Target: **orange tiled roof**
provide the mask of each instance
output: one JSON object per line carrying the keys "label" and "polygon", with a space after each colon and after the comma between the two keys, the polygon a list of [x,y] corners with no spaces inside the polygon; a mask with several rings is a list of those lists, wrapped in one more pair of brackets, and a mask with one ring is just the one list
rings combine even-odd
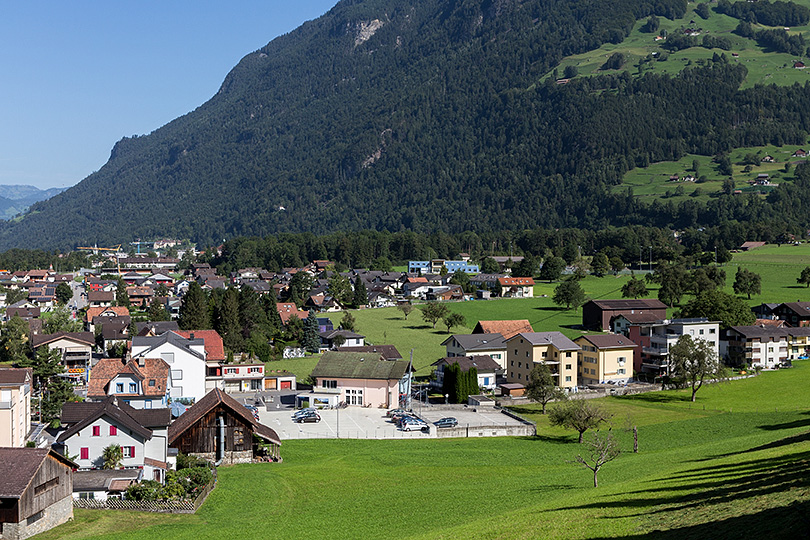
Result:
{"label": "orange tiled roof", "polygon": [[[108,383],[119,374],[132,374],[142,382],[144,396],[159,398],[166,395],[169,366],[165,361],[159,358],[144,358],[144,367],[138,366],[138,360],[131,360],[125,363],[119,358],[103,358],[92,368],[88,384],[88,397],[104,397],[108,395]],[[155,380],[155,386],[149,386],[149,380]]]}
{"label": "orange tiled roof", "polygon": [[226,358],[224,350],[224,346],[222,338],[216,330],[176,330],[175,333],[187,339],[191,339],[192,335],[196,339],[203,339],[205,352],[207,361],[224,361]]}
{"label": "orange tiled roof", "polygon": [[126,307],[121,306],[119,307],[89,307],[85,316],[85,321],[90,322],[96,317],[105,312],[114,312],[116,316],[130,316],[129,309]]}
{"label": "orange tiled roof", "polygon": [[479,321],[472,333],[476,334],[480,333],[489,334],[500,333],[504,339],[508,339],[519,333],[526,332],[530,333],[534,331],[529,321],[525,320],[506,320],[484,321]]}

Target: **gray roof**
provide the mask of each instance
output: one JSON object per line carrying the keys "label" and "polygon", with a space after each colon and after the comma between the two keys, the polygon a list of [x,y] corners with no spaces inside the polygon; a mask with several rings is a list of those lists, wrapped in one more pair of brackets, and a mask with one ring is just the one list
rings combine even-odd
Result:
{"label": "gray roof", "polygon": [[549,332],[519,333],[508,340],[510,341],[521,338],[525,339],[533,345],[539,345],[550,344],[559,350],[581,350],[581,347],[565,336],[561,332],[555,331]]}
{"label": "gray roof", "polygon": [[138,354],[137,356],[148,356],[151,351],[165,343],[169,343],[179,348],[187,350],[190,353],[204,360],[206,355],[190,347],[195,346],[204,346],[204,340],[201,338],[187,339],[171,331],[157,336],[137,336],[132,338],[132,347],[148,347],[146,351]]}
{"label": "gray roof", "polygon": [[395,361],[385,360],[383,356],[377,353],[361,353],[329,351],[324,353],[312,372],[312,377],[319,378],[373,379],[378,380],[399,380],[410,370],[410,362],[403,360]]}
{"label": "gray roof", "polygon": [[478,356],[454,357],[445,357],[432,364],[436,366],[445,365],[451,365],[458,362],[461,371],[466,372],[475,367],[479,373],[486,372],[498,372],[504,369],[489,355],[476,355]]}
{"label": "gray roof", "polygon": [[67,467],[78,468],[76,464],[51,449],[44,448],[15,448],[0,448],[0,494],[0,498],[21,498],[44,461],[49,455],[60,461]]}
{"label": "gray roof", "polygon": [[445,346],[453,339],[466,351],[483,350],[502,349],[506,349],[506,343],[503,337],[500,333],[493,333],[489,334],[463,334],[453,335],[440,344]]}
{"label": "gray roof", "polygon": [[766,338],[786,338],[790,333],[788,328],[784,327],[764,326],[755,325],[753,326],[734,326],[730,328],[748,339],[752,339],[757,338],[761,339]]}
{"label": "gray roof", "polygon": [[338,335],[340,335],[347,339],[355,339],[364,338],[365,336],[346,330],[339,329],[335,330],[329,330],[324,332],[320,332],[319,336],[325,339],[333,339]]}
{"label": "gray roof", "polygon": [[[99,406],[86,408],[86,416],[60,434],[57,438],[57,442],[63,442],[89,425],[102,416],[107,416],[112,419],[118,424],[123,426],[147,440],[151,438],[152,434],[152,430],[147,428],[120,407],[116,396],[112,396],[98,403]],[[156,409],[159,411],[164,411],[168,414],[168,409]],[[120,405],[126,405],[122,401]]]}
{"label": "gray roof", "polygon": [[141,478],[142,469],[115,469],[111,470],[98,470],[76,471],[73,476],[73,492],[86,491],[108,491],[112,482],[116,480],[137,481]]}
{"label": "gray roof", "polygon": [[32,368],[0,368],[0,386],[19,386],[31,382],[32,374]]}

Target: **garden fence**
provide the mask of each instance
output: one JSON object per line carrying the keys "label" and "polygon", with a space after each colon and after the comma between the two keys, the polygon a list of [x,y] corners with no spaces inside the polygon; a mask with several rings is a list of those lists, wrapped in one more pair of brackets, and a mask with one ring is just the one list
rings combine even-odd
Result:
{"label": "garden fence", "polygon": [[111,498],[104,500],[82,499],[73,499],[73,508],[108,510],[130,510],[147,512],[170,513],[195,513],[216,486],[217,480],[217,470],[213,469],[213,479],[203,489],[194,500],[178,501],[173,500],[139,501]]}

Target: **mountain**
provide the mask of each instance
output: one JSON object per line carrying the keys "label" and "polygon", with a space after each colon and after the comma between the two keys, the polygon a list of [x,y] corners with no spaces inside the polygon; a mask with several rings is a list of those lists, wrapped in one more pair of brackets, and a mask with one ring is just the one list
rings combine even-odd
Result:
{"label": "mountain", "polygon": [[[558,84],[547,74],[565,57],[622,41],[639,21],[651,15],[676,19],[686,13],[686,0],[345,0],[324,15],[243,58],[208,102],[146,136],[125,138],[115,144],[107,164],[72,188],[34,206],[24,218],[0,227],[0,247],[67,248],[84,243],[113,244],[136,237],[183,236],[208,245],[236,235],[265,235],[278,232],[351,230],[484,231],[546,227],[602,228],[611,225],[643,224],[677,227],[716,225],[729,221],[776,220],[769,201],[722,197],[705,204],[693,201],[644,204],[630,195],[609,192],[628,169],[693,153],[715,155],[743,145],[806,143],[810,126],[810,93],[806,86],[740,88],[747,71],[721,54],[673,75],[611,73]],[[798,228],[810,212],[775,198],[788,209],[779,226]]]}
{"label": "mountain", "polygon": [[51,188],[44,190],[28,185],[0,185],[0,219],[10,219],[19,214],[23,213],[32,205],[37,202],[46,200],[64,191],[66,188]]}

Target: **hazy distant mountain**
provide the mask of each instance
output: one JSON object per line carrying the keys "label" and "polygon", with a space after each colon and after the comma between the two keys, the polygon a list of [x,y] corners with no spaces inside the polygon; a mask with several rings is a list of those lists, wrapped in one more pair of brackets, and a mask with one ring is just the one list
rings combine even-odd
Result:
{"label": "hazy distant mountain", "polygon": [[770,144],[805,144],[810,126],[810,86],[739,88],[747,69],[720,53],[675,75],[605,71],[601,77],[573,79],[565,85],[546,77],[564,57],[622,41],[640,18],[683,16],[688,6],[683,0],[343,0],[326,14],[241,59],[209,102],[144,137],[125,138],[115,144],[107,164],[72,188],[34,206],[22,219],[0,226],[0,247],[69,247],[94,241],[106,246],[139,237],[184,237],[208,245],[236,235],[264,235],[283,231],[412,230],[431,233],[565,227],[604,229],[612,225],[654,225],[679,229],[773,218],[794,228],[810,214],[796,196],[763,199],[726,196],[645,201],[611,189],[628,169],[693,153],[713,156],[737,147]]}
{"label": "hazy distant mountain", "polygon": [[32,205],[37,202],[44,201],[64,191],[67,188],[51,188],[46,190],[42,190],[36,187],[28,185],[0,185],[0,219],[6,220],[26,211]]}

